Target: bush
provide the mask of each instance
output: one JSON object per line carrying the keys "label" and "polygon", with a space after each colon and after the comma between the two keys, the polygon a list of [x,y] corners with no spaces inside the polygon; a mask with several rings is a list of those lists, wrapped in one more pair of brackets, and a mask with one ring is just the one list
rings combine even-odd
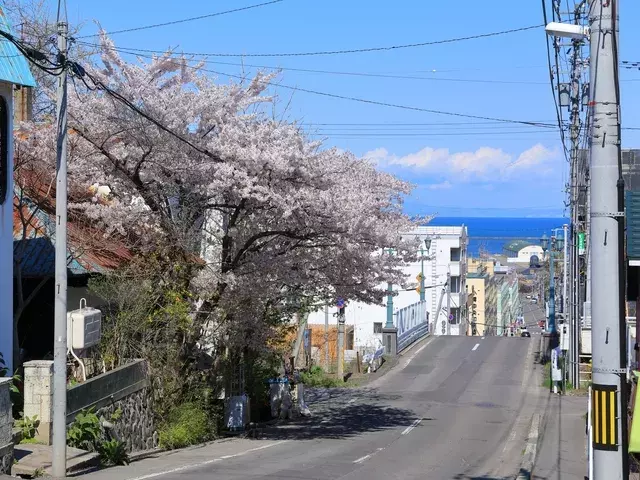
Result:
{"label": "bush", "polygon": [[308,372],[302,372],[300,377],[302,382],[307,386],[312,387],[320,387],[331,388],[344,386],[344,382],[340,379],[325,373],[321,367],[317,366],[312,366]]}
{"label": "bush", "polygon": [[114,439],[110,440],[105,440],[98,445],[98,451],[100,455],[101,463],[105,466],[129,465],[129,459],[124,442]]}
{"label": "bush", "polygon": [[159,443],[162,448],[175,449],[197,444],[202,443],[210,439],[212,435],[209,416],[205,410],[200,404],[194,402],[180,405],[171,411],[166,422],[160,427],[159,434]]}
{"label": "bush", "polygon": [[21,430],[23,440],[29,440],[33,439],[38,432],[37,429],[40,423],[38,419],[37,415],[33,417],[26,417],[23,412],[20,412],[20,418],[15,422],[15,426]]}
{"label": "bush", "polygon": [[94,413],[92,407],[77,414],[74,421],[69,427],[67,431],[67,445],[72,447],[90,451],[97,451],[102,435],[102,426],[98,416]]}

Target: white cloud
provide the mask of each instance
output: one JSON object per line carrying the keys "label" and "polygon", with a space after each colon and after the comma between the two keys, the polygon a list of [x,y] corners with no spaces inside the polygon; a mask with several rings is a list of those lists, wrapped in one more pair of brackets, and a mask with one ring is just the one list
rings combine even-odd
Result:
{"label": "white cloud", "polygon": [[452,184],[447,180],[443,182],[436,184],[431,184],[427,186],[430,190],[443,190],[452,188]]}
{"label": "white cloud", "polygon": [[[516,156],[497,148],[487,147],[482,147],[470,152],[451,152],[447,148],[435,149],[428,146],[417,152],[402,156],[393,155],[384,148],[379,148],[366,153],[365,156],[381,168],[390,168],[397,167],[411,169],[417,173],[446,175],[461,180],[502,180],[506,178],[525,171],[529,174],[545,175],[553,171],[548,164],[558,158],[558,152],[547,148],[541,144],[537,144]],[[439,188],[431,184],[429,187]]]}

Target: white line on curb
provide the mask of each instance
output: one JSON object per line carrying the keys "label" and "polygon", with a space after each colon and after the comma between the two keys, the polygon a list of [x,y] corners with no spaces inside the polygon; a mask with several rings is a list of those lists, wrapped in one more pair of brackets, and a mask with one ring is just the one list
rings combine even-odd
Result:
{"label": "white line on curb", "polygon": [[472,351],[473,351],[477,350],[480,345],[478,342],[472,349]]}
{"label": "white line on curb", "polygon": [[288,442],[284,440],[254,448],[241,452],[235,454],[227,455],[221,457],[198,463],[187,465],[169,470],[131,478],[128,480],[145,480],[188,470],[194,470],[210,464],[217,463],[227,459],[243,456],[245,454],[273,447]]}
{"label": "white line on curb", "polygon": [[423,351],[430,342],[428,342],[423,345],[417,350],[415,352],[407,361],[405,365],[405,367],[410,364],[413,359],[422,351]]}
{"label": "white line on curb", "polygon": [[413,423],[402,432],[402,435],[405,435],[409,433],[417,426],[421,423],[422,419],[422,418],[415,420]]}

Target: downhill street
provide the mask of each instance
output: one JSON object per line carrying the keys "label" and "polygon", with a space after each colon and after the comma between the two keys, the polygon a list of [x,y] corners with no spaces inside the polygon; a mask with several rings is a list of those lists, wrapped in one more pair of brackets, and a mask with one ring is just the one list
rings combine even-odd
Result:
{"label": "downhill street", "polygon": [[83,478],[141,480],[155,478],[166,480],[217,479],[369,480],[374,478],[433,479],[513,478],[518,470],[533,411],[538,401],[540,388],[534,356],[538,349],[539,338],[471,337],[441,337],[429,339],[408,352],[393,370],[366,388],[318,390],[309,393],[313,416],[264,431],[260,440],[243,440],[221,442],[140,461],[132,465],[90,474]]}

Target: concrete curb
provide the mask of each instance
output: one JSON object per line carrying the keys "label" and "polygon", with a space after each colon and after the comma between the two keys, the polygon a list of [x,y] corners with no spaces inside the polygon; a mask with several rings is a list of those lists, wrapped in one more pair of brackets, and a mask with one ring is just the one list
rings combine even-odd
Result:
{"label": "concrete curb", "polygon": [[523,457],[524,457],[518,474],[515,478],[517,480],[529,480],[533,478],[533,471],[536,459],[541,419],[541,415],[537,413],[533,415],[531,425],[527,439],[527,443]]}

